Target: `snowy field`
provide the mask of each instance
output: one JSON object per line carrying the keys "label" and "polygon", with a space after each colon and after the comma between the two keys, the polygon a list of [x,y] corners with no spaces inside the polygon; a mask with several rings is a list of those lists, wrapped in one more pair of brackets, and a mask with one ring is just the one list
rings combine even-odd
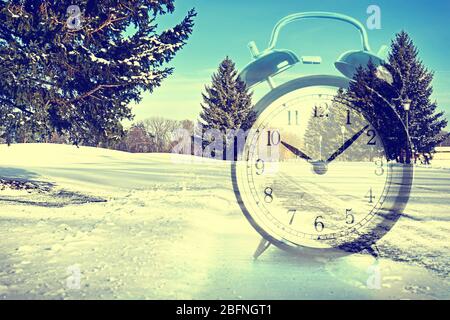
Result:
{"label": "snowy field", "polygon": [[[24,145],[0,146],[0,178],[4,182],[0,192],[0,297],[4,299],[106,299],[110,298],[133,299],[442,299],[450,299],[449,263],[450,199],[450,170],[441,165],[437,168],[417,168],[411,200],[403,216],[391,231],[379,244],[382,257],[377,267],[373,258],[365,253],[333,260],[292,256],[272,246],[258,261],[252,261],[252,255],[260,239],[240,211],[232,189],[229,163],[194,159],[188,156],[153,154],[131,154],[101,149],[55,145]],[[379,288],[366,287],[375,265],[381,279]],[[27,187],[17,188],[7,183],[11,179],[28,182]]]}

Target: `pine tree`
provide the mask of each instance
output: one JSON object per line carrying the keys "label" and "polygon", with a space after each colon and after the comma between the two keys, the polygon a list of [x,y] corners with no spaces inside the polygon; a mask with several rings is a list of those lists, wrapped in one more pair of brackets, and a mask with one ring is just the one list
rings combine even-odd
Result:
{"label": "pine tree", "polygon": [[[350,105],[359,110],[363,111],[365,115],[385,137],[390,137],[386,144],[389,160],[396,159],[400,161],[405,151],[403,145],[399,142],[403,134],[402,129],[392,117],[391,107],[393,107],[408,131],[412,141],[413,148],[420,153],[431,153],[438,144],[446,139],[447,135],[440,135],[441,130],[447,125],[447,121],[443,118],[444,113],[437,110],[437,104],[431,101],[433,73],[426,68],[418,57],[418,51],[407,33],[403,32],[397,34],[391,45],[391,50],[387,62],[380,67],[376,67],[370,61],[366,68],[359,68],[356,73],[352,82],[347,90],[337,95],[336,100]],[[404,109],[405,100],[411,100],[411,105],[409,113]],[[386,81],[386,77],[381,77],[379,72],[390,75],[391,80]]]}
{"label": "pine tree", "polygon": [[[404,148],[400,138],[404,137],[402,129],[392,116],[391,102],[395,98],[395,94],[392,89],[388,88],[390,85],[383,80],[376,77],[377,68],[370,60],[366,68],[358,68],[353,80],[350,84],[348,90],[340,90],[335,98],[335,102],[344,104],[360,113],[384,138],[386,157],[390,160],[398,159]],[[389,68],[388,64],[383,67]]]}
{"label": "pine tree", "polygon": [[202,110],[200,117],[204,131],[211,129],[218,129],[225,137],[229,130],[236,130],[241,129],[245,131],[251,128],[256,118],[256,114],[252,110],[252,95],[246,85],[240,78],[232,60],[226,57],[220,65],[217,72],[212,77],[212,85],[205,87],[206,93],[202,94],[204,102],[201,104]]}
{"label": "pine tree", "polygon": [[339,143],[342,143],[340,128],[341,124],[345,123],[340,121],[340,112],[339,108],[334,108],[334,106],[322,105],[315,105],[309,116],[308,122],[304,137],[304,150],[309,156],[316,160],[324,160],[334,152],[339,147]]}
{"label": "pine tree", "polygon": [[[447,124],[442,111],[438,111],[436,102],[431,101],[431,96],[433,92],[432,83],[434,74],[427,69],[418,57],[419,52],[412,40],[406,32],[403,31],[398,34],[392,43],[391,50],[388,60],[392,71],[401,79],[401,86],[398,91],[401,97],[411,99],[411,109],[409,113],[408,126],[413,146],[418,153],[432,153],[437,145],[448,137],[444,135],[439,135],[442,130]],[[403,107],[397,105],[397,110],[406,122],[406,113]]]}
{"label": "pine tree", "polygon": [[96,144],[101,141],[116,138],[124,132],[119,121],[132,118],[130,102],[139,102],[143,91],[152,92],[173,70],[165,66],[185,44],[192,31],[195,12],[191,10],[182,21],[170,29],[158,33],[155,21],[157,16],[174,12],[174,0],[80,0],[75,2],[81,10],[81,18],[68,11],[69,6],[74,5],[72,0],[11,0],[0,2],[0,131],[8,142],[13,142],[17,133],[26,124],[32,127],[33,134],[44,137],[56,132],[67,135],[73,143]]}
{"label": "pine tree", "polygon": [[[333,103],[319,106],[313,109],[308,121],[304,136],[304,144],[303,148],[308,155],[314,159],[318,160],[320,159],[325,160],[330,156],[349,139],[367,124],[361,114],[354,112],[344,104],[333,101]],[[378,154],[376,148],[369,148],[363,138],[352,144],[351,152],[344,152],[344,154],[336,159],[336,161],[361,161],[375,157]],[[322,142],[320,140],[321,136]]]}

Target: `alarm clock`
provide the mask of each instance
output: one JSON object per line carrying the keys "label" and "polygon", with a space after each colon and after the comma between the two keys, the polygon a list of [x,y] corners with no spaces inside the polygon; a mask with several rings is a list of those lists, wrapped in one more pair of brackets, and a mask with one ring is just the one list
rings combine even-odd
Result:
{"label": "alarm clock", "polygon": [[[324,12],[308,12],[291,15],[281,20],[274,28],[269,47],[260,53],[253,42],[249,44],[254,60],[241,71],[240,78],[251,88],[264,82],[268,83],[271,89],[254,107],[257,117],[240,151],[240,158],[232,164],[231,171],[234,191],[239,205],[246,218],[263,239],[254,255],[255,259],[271,244],[288,251],[301,254],[322,254],[338,256],[367,250],[376,256],[375,243],[389,232],[401,215],[408,201],[412,183],[413,169],[412,164],[399,164],[392,160],[386,148],[392,136],[375,125],[376,119],[337,100],[336,95],[340,89],[346,89],[358,67],[367,65],[370,60],[377,65],[382,65],[383,59],[370,51],[367,32],[362,24],[353,18],[340,14]],[[334,19],[352,24],[360,31],[363,49],[345,52],[334,65],[344,76],[324,75],[301,76],[276,87],[272,78],[299,63],[320,63],[321,59],[317,57],[299,57],[293,51],[275,49],[280,30],[288,23],[309,18]],[[393,107],[392,116],[398,123],[401,133],[396,132],[396,140],[411,158],[411,145],[407,130]]]}

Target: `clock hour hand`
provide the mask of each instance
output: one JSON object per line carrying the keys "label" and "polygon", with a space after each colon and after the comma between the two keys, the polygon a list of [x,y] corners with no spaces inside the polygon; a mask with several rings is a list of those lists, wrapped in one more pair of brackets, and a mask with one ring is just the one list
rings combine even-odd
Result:
{"label": "clock hour hand", "polygon": [[291,145],[282,141],[281,140],[281,144],[290,151],[299,157],[304,159],[308,161],[312,161],[312,158],[307,155],[298,149]]}
{"label": "clock hour hand", "polygon": [[334,153],[326,160],[326,163],[329,163],[333,161],[334,160],[348,148],[362,135],[369,126],[370,125],[367,125],[353,136],[353,137],[348,140]]}

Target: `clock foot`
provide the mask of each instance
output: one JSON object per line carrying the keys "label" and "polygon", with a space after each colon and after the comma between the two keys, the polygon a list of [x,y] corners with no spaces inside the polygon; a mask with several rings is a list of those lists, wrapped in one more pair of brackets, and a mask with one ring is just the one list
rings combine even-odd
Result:
{"label": "clock foot", "polygon": [[269,247],[271,244],[270,242],[263,238],[262,238],[253,256],[254,260],[258,259],[258,257],[262,255]]}
{"label": "clock foot", "polygon": [[380,257],[380,252],[377,246],[375,245],[377,244],[374,244],[372,245],[365,250],[376,259],[378,260]]}

